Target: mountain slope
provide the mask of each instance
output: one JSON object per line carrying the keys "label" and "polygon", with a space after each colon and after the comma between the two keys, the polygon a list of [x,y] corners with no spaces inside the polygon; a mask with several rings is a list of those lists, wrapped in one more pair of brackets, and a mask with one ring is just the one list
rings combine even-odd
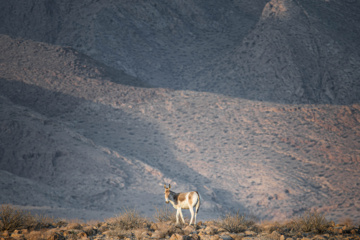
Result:
{"label": "mountain slope", "polygon": [[[232,96],[239,96],[256,100],[292,103],[312,103],[345,104],[357,103],[360,90],[359,80],[360,48],[355,42],[360,38],[359,19],[358,13],[360,6],[357,2],[349,3],[342,1],[301,1],[273,0],[266,4],[259,20],[254,29],[226,55],[219,56],[209,67],[210,71],[203,71],[198,79],[193,82],[193,88],[199,88],[205,91],[211,83],[215,89],[224,89],[223,92]],[[213,80],[207,83],[207,79]]]}
{"label": "mountain slope", "polygon": [[262,219],[281,219],[294,216],[314,207],[327,214],[329,218],[337,220],[346,217],[359,220],[359,164],[360,108],[358,104],[346,106],[326,105],[297,105],[268,103],[236,98],[210,93],[187,91],[175,91],[158,88],[147,88],[128,86],[129,81],[141,83],[125,74],[115,79],[111,68],[107,68],[72,49],[31,41],[13,39],[7,36],[1,36],[1,88],[0,141],[1,203],[14,203],[30,209],[59,216],[74,217],[68,209],[75,209],[82,215],[75,217],[89,219],[108,217],[119,212],[122,207],[133,206],[151,217],[155,207],[164,207],[163,184],[170,183],[175,191],[198,190],[204,199],[198,219],[214,218],[230,210],[238,210],[255,215]]}
{"label": "mountain slope", "polygon": [[225,2],[211,1],[139,1],[135,4],[128,1],[115,2],[108,0],[79,2],[65,1],[28,1],[24,4],[20,1],[2,2],[0,20],[0,33],[23,38],[71,47],[107,65],[125,72],[153,86],[185,90],[203,91],[256,100],[289,103],[352,104],[359,102],[360,50],[357,43],[360,36],[359,2],[336,0],[328,1],[266,0]]}

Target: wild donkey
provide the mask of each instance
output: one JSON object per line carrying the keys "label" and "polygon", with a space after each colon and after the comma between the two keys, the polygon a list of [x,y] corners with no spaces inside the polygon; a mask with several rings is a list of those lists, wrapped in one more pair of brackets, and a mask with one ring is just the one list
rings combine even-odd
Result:
{"label": "wild donkey", "polygon": [[[176,193],[172,191],[170,191],[171,186],[170,183],[168,188],[164,183],[165,193],[165,199],[166,203],[171,203],[176,210],[177,208],[176,219],[176,224],[179,224],[179,216],[180,214],[183,223],[185,224],[181,208],[182,209],[189,209],[191,214],[191,219],[189,225],[193,224],[196,225],[196,218],[198,211],[200,207],[200,197],[199,193],[195,191],[183,193]],[[193,209],[195,207],[195,214],[194,216],[194,211]]]}

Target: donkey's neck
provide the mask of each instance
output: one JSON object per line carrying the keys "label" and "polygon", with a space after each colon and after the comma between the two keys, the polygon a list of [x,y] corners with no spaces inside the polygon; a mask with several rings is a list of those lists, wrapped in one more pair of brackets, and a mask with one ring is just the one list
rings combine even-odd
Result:
{"label": "donkey's neck", "polygon": [[179,193],[176,193],[172,191],[170,191],[170,193],[169,200],[172,205],[176,208],[176,206],[178,203],[178,197]]}

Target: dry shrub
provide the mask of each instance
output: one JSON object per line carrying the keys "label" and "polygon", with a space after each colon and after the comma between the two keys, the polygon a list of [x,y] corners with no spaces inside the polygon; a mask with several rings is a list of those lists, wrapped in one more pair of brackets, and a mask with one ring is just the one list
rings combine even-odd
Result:
{"label": "dry shrub", "polygon": [[281,232],[279,231],[282,227],[282,223],[281,225],[280,223],[276,221],[274,222],[268,221],[264,220],[266,221],[262,221],[260,226],[262,230],[263,231],[269,233],[273,233],[271,232],[276,231]]}
{"label": "dry shrub", "polygon": [[16,208],[10,205],[2,205],[0,209],[0,231],[13,231],[17,229],[24,228],[29,228],[35,225],[36,223],[36,219],[29,213]]}
{"label": "dry shrub", "polygon": [[245,215],[241,215],[239,211],[235,212],[237,213],[229,213],[224,216],[219,222],[220,227],[221,227],[227,231],[233,233],[238,233],[243,232],[249,228],[254,226],[255,225],[255,221],[253,219],[249,218]]}
{"label": "dry shrub", "polygon": [[282,235],[293,235],[298,233],[296,229],[295,228],[295,221],[293,220],[285,220],[287,221],[280,222],[274,221],[276,222],[266,222],[266,221],[261,224],[262,231],[264,231],[270,234],[274,233],[278,233]]}
{"label": "dry shrub", "polygon": [[8,230],[9,231],[13,231],[17,229],[23,229],[38,230],[44,228],[50,228],[56,225],[57,223],[54,218],[42,215],[33,215],[29,212],[24,211],[20,209],[10,205],[1,205],[0,210],[0,231]]}
{"label": "dry shrub", "polygon": [[307,211],[300,217],[292,221],[291,225],[293,230],[301,232],[307,232],[322,233],[326,232],[329,228],[330,226],[330,222],[325,219],[324,214],[319,213],[316,211]]}
{"label": "dry shrub", "polygon": [[154,219],[158,222],[166,222],[170,221],[174,223],[176,222],[176,214],[174,214],[174,212],[170,210],[168,206],[167,206],[160,209],[159,209],[155,207],[156,211],[156,212],[153,216]]}
{"label": "dry shrub", "polygon": [[145,217],[141,216],[137,210],[135,209],[124,209],[124,211],[119,215],[113,219],[113,223],[114,227],[123,230],[128,230],[140,228],[144,226],[144,225],[148,223],[148,221]]}
{"label": "dry shrub", "polygon": [[44,228],[50,228],[56,225],[57,224],[56,220],[52,217],[41,215],[36,215],[34,216],[33,217],[34,221],[34,225],[30,227],[33,228],[31,229],[38,230]]}

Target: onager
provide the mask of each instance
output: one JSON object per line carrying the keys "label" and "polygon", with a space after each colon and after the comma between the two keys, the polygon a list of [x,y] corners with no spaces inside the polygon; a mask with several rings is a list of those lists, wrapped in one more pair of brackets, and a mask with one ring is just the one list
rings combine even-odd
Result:
{"label": "onager", "polygon": [[[170,191],[171,186],[170,183],[168,188],[164,183],[165,193],[165,199],[166,203],[171,203],[176,210],[177,208],[176,219],[176,223],[178,226],[179,222],[179,216],[181,216],[182,221],[185,225],[185,223],[181,209],[189,209],[191,214],[191,219],[189,225],[193,224],[196,225],[196,217],[200,207],[200,197],[199,193],[195,191],[183,193],[176,193],[172,191]],[[195,208],[195,215],[194,212],[194,206]]]}

